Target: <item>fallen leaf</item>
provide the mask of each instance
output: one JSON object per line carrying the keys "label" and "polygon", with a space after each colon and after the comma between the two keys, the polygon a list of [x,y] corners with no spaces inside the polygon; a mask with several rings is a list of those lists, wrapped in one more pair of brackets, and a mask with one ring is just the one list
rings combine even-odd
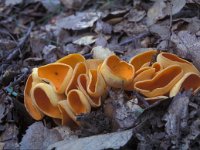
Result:
{"label": "fallen leaf", "polygon": [[117,132],[106,134],[92,136],[75,140],[67,141],[69,140],[58,142],[49,146],[48,149],[48,150],[55,149],[60,150],[64,149],[77,150],[86,150],[90,149],[94,150],[107,149],[118,149],[127,143],[127,141],[131,138],[132,134],[132,130],[126,130],[128,131]]}
{"label": "fallen leaf", "polygon": [[74,44],[70,43],[66,45],[65,44],[62,48],[62,53],[63,51],[64,55],[72,54],[73,53],[77,53],[81,51],[82,50],[81,46]]}
{"label": "fallen leaf", "polygon": [[60,134],[57,130],[51,130],[45,127],[42,122],[37,122],[33,124],[26,130],[26,134],[24,135],[20,144],[20,149],[47,149],[47,147],[51,144],[55,143],[55,142],[63,140],[61,135]]}
{"label": "fallen leaf", "polygon": [[19,149],[19,145],[17,136],[19,132],[17,126],[14,124],[8,124],[8,122],[5,126],[5,130],[0,136],[0,141],[3,141],[4,143],[4,149]]}
{"label": "fallen leaf", "polygon": [[35,0],[41,2],[43,5],[48,11],[49,12],[58,12],[61,6],[61,4],[59,0]]}
{"label": "fallen leaf", "polygon": [[165,0],[159,0],[155,1],[154,5],[148,10],[147,17],[147,24],[150,25],[154,24],[155,23],[159,20],[162,19],[168,15],[172,14],[172,15],[176,14],[185,6],[186,2],[186,0],[174,0],[170,2],[166,2]]}
{"label": "fallen leaf", "polygon": [[72,15],[67,17],[56,20],[56,25],[59,27],[64,29],[79,30],[85,29],[89,27],[92,27],[95,22],[100,18],[101,14],[100,12],[79,12],[81,13],[76,13],[76,15]]}
{"label": "fallen leaf", "polygon": [[[183,18],[175,19],[174,22],[177,22],[178,25],[175,24],[173,27],[173,30],[174,28],[177,29],[179,31],[183,30],[183,29],[188,31],[192,34],[193,34],[197,33],[200,29],[200,25],[199,27],[200,21],[198,17],[194,17],[192,18]],[[174,27],[175,25],[178,27]]]}
{"label": "fallen leaf", "polygon": [[114,26],[113,31],[119,33],[123,33],[123,32],[127,34],[129,36],[137,35],[141,33],[147,32],[148,31],[147,26],[146,26],[142,24],[136,24],[132,22],[127,22],[129,21],[125,20],[119,23]]}
{"label": "fallen leaf", "polygon": [[37,55],[38,56],[40,55],[44,47],[50,43],[50,38],[48,34],[49,33],[38,31],[34,31],[36,32],[32,32],[30,36],[30,44],[32,52],[32,53]]}
{"label": "fallen leaf", "polygon": [[199,38],[197,38],[193,33],[193,35],[191,34],[187,31],[181,31],[177,34],[173,33],[171,37],[172,42],[176,44],[177,47],[176,52],[178,54],[182,57],[187,58],[193,61],[194,65],[199,69],[200,69],[200,55],[199,51],[200,47]]}
{"label": "fallen leaf", "polygon": [[109,38],[104,37],[106,36],[99,35],[96,40],[95,44],[97,45],[95,46],[99,46],[106,47],[108,43],[107,40]]}
{"label": "fallen leaf", "polygon": [[50,130],[54,130],[58,131],[62,138],[62,139],[67,140],[78,139],[77,135],[74,135],[76,134],[72,131],[71,131],[69,127],[65,126],[58,126]]}
{"label": "fallen leaf", "polygon": [[45,63],[52,63],[56,61],[58,59],[56,53],[57,47],[53,45],[47,45],[43,48],[42,52],[44,56],[43,58],[44,58]]}
{"label": "fallen leaf", "polygon": [[6,0],[5,3],[6,6],[20,4],[18,3],[22,3],[22,0]]}
{"label": "fallen leaf", "polygon": [[81,126],[80,130],[78,130],[78,135],[82,137],[84,137],[94,135],[105,133],[107,133],[111,131],[111,122],[109,118],[107,117],[102,109],[98,109],[98,110],[92,112],[84,115],[79,115],[77,116],[77,120],[80,122]]}
{"label": "fallen leaf", "polygon": [[169,39],[170,34],[168,24],[153,24],[152,27],[151,25],[149,29],[151,33],[158,34],[161,38],[163,40]]}
{"label": "fallen leaf", "polygon": [[107,48],[105,48],[101,46],[97,46],[92,49],[93,57],[95,59],[104,59],[108,57],[109,56],[113,55],[115,53],[111,51]]}
{"label": "fallen leaf", "polygon": [[104,108],[105,113],[112,121],[112,130],[116,131],[118,129],[126,129],[132,127],[136,120],[143,111],[143,109],[138,105],[134,99],[127,101],[125,101],[125,93],[121,90],[110,90],[109,92],[110,98],[105,101]]}
{"label": "fallen leaf", "polygon": [[112,26],[109,24],[100,20],[101,21],[97,21],[96,25],[95,32],[100,33],[107,34],[111,34],[112,30]]}
{"label": "fallen leaf", "polygon": [[147,24],[150,25],[154,24],[157,20],[164,18],[166,15],[164,11],[164,8],[168,7],[167,6],[165,2],[163,1],[165,0],[159,0],[155,1],[153,6],[148,10],[147,15]]}
{"label": "fallen leaf", "polygon": [[[173,0],[172,2],[171,0],[172,10],[172,15],[176,14],[185,6],[186,2],[186,0]],[[170,8],[169,7],[170,7],[168,4],[168,10],[167,9],[168,14],[170,14],[169,11],[170,13]]]}
{"label": "fallen leaf", "polygon": [[142,10],[132,9],[129,13],[127,17],[128,17],[128,21],[133,22],[139,22],[140,21],[145,17],[146,13],[144,10]]}
{"label": "fallen leaf", "polygon": [[87,35],[89,36],[84,36],[72,42],[75,44],[80,45],[86,45],[86,46],[94,43],[96,40],[95,36],[91,35]]}
{"label": "fallen leaf", "polygon": [[169,136],[176,137],[176,140],[178,140],[181,135],[180,134],[180,130],[186,127],[187,125],[187,121],[189,113],[188,110],[189,99],[190,95],[187,95],[185,91],[183,94],[179,94],[173,98],[173,99],[168,109],[166,114],[165,114],[163,118],[166,122],[165,126],[165,130],[168,135]]}

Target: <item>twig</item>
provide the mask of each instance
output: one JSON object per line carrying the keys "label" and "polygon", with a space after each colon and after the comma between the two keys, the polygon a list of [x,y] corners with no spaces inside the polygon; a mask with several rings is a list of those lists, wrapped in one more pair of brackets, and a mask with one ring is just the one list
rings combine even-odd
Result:
{"label": "twig", "polygon": [[25,36],[20,39],[18,45],[17,43],[17,48],[13,50],[13,52],[7,56],[6,61],[7,62],[9,62],[14,59],[19,55],[21,50],[24,46],[24,45],[28,38],[33,28],[34,24],[34,22],[31,22],[31,24],[27,31],[28,32],[24,35]]}
{"label": "twig", "polygon": [[29,71],[28,68],[18,79],[13,82],[9,84],[9,87],[12,87],[16,85],[22,81],[27,75]]}
{"label": "twig", "polygon": [[82,55],[87,59],[92,58],[92,53],[88,53],[86,54]]}
{"label": "twig", "polygon": [[118,55],[122,54],[120,55],[124,54],[124,51],[116,50],[115,50],[114,51],[115,54],[120,54]]}
{"label": "twig", "polygon": [[146,33],[142,33],[129,39],[124,41],[124,42],[119,43],[120,46],[122,46],[130,43],[134,41],[145,37],[149,35],[151,33],[148,32],[144,32]]}
{"label": "twig", "polygon": [[170,15],[170,20],[169,24],[170,22],[169,27],[169,36],[167,44],[167,49],[171,48],[170,47],[171,40],[172,32],[172,18],[173,20],[172,15],[172,4],[171,0],[168,0],[170,7],[169,6],[170,9],[170,13],[169,11]]}

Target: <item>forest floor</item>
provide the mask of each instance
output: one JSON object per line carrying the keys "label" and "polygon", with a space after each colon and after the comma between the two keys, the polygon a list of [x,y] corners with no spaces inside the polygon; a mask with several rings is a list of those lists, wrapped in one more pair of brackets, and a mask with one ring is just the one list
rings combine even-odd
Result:
{"label": "forest floor", "polygon": [[[54,62],[60,58],[69,54],[75,53],[79,53],[88,58],[105,58],[109,53],[114,53],[124,60],[128,60],[135,55],[152,48],[173,53],[191,62],[200,70],[200,2],[196,0],[101,0],[40,0],[0,0],[0,149],[51,149],[55,148],[74,149],[115,149],[198,149],[200,145],[200,93],[192,94],[188,91],[184,91],[173,98],[169,98],[165,100],[156,102],[152,104],[147,103],[141,95],[135,92],[132,93],[121,90],[114,89],[110,90],[107,99],[99,109],[93,111],[89,114],[81,116],[78,118],[84,124],[76,130],[72,130],[67,127],[57,126],[51,118],[46,117],[41,121],[36,121],[31,118],[24,107],[24,89],[27,78],[31,72],[32,68]],[[91,140],[89,136],[93,136]],[[97,143],[101,140],[101,144]]]}

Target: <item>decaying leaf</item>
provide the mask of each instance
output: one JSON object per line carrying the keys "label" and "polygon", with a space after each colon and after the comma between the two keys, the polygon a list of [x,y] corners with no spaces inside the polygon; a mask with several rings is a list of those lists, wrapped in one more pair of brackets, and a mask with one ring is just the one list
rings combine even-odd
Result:
{"label": "decaying leaf", "polygon": [[164,40],[168,39],[170,35],[168,34],[170,34],[168,26],[170,24],[162,24],[164,25],[158,24],[153,24],[153,25],[149,27],[151,28],[149,28],[151,33],[157,34],[162,38],[160,39]]}
{"label": "decaying leaf", "polygon": [[188,59],[192,60],[194,64],[195,64],[198,69],[200,69],[200,55],[199,51],[200,47],[199,38],[194,35],[191,34],[187,31],[181,31],[177,34],[172,34],[171,41],[175,43],[177,47],[176,52],[177,53],[182,57],[188,58]]}
{"label": "decaying leaf", "polygon": [[27,130],[25,135],[24,135],[20,144],[20,149],[45,149],[51,144],[62,140],[62,137],[59,132],[55,130],[51,130],[43,126],[42,122],[37,122],[33,124],[27,129]]}
{"label": "decaying leaf", "polygon": [[159,1],[155,1],[154,5],[148,10],[147,15],[147,24],[151,25],[155,23],[156,21],[165,17],[165,15],[163,11],[164,8],[166,8],[166,2],[165,4],[164,0],[157,0]]}
{"label": "decaying leaf", "polygon": [[109,56],[113,55],[115,53],[111,51],[107,48],[105,48],[101,46],[97,46],[92,49],[93,54],[93,58],[98,59],[104,59],[108,57]]}
{"label": "decaying leaf", "polygon": [[71,131],[69,127],[63,126],[59,126],[54,128],[51,130],[55,130],[58,131],[62,138],[62,139],[67,140],[71,140],[79,138],[76,136],[78,135],[75,135],[73,131]]}
{"label": "decaying leaf", "polygon": [[48,45],[44,47],[42,51],[43,55],[44,55],[44,59],[46,63],[52,63],[56,61],[57,59],[56,50],[57,50],[56,46],[52,45]]}
{"label": "decaying leaf", "polygon": [[[186,91],[185,93],[175,96],[170,105],[167,112],[164,116],[163,118],[166,122],[165,126],[166,134],[167,132],[168,136],[175,137],[175,139],[173,140],[177,140],[179,139],[181,135],[180,134],[180,130],[184,129],[187,125],[187,120],[189,113],[188,107],[189,101],[189,99],[190,95],[186,95]],[[178,141],[175,141],[176,142]]]}
{"label": "decaying leaf", "polygon": [[139,22],[140,21],[145,17],[146,13],[144,10],[142,10],[132,9],[129,13],[128,17],[128,21],[133,22]]}
{"label": "decaying leaf", "polygon": [[112,129],[115,130],[119,129],[128,128],[132,127],[138,117],[143,111],[143,109],[133,100],[125,101],[125,93],[124,93],[120,90],[110,90],[109,92],[111,98],[106,100],[104,105],[104,109],[105,113],[112,121]]}
{"label": "decaying leaf", "polygon": [[81,46],[75,44],[69,43],[71,44],[64,45],[62,49],[62,50],[65,55],[73,53],[77,53],[81,51]]}
{"label": "decaying leaf", "polygon": [[101,15],[101,13],[99,12],[83,12],[79,13],[75,14],[77,15],[73,15],[57,20],[56,22],[57,26],[61,28],[67,29],[78,30],[85,29],[89,27],[92,27],[94,23],[98,20]]}
{"label": "decaying leaf", "polygon": [[5,149],[19,149],[19,145],[18,141],[17,136],[19,132],[17,126],[13,124],[8,124],[8,122],[5,126],[5,130],[0,136],[0,141],[4,142],[3,143],[4,150]]}
{"label": "decaying leaf", "polygon": [[81,126],[80,131],[78,131],[79,136],[83,137],[88,136],[100,134],[109,132],[110,130],[111,132],[111,123],[110,119],[106,116],[102,109],[100,109],[96,111],[93,111],[90,113],[83,115],[81,115],[77,116],[77,120],[80,121]]}
{"label": "decaying leaf", "polygon": [[125,21],[123,21],[119,23],[114,26],[113,31],[119,33],[123,33],[123,32],[130,36],[137,35],[141,33],[147,32],[148,30],[146,26],[147,25],[141,24],[136,24],[132,22],[128,22],[126,19]]}
{"label": "decaying leaf", "polygon": [[21,4],[22,0],[6,0],[5,2],[6,6],[19,4],[20,2]]}
{"label": "decaying leaf", "polygon": [[60,7],[61,7],[60,2],[59,0],[34,0],[37,1],[41,1],[41,2],[46,9],[50,12],[54,12],[59,11]]}
{"label": "decaying leaf", "polygon": [[72,42],[75,44],[82,45],[87,45],[85,46],[92,44],[96,41],[95,36],[91,35],[87,35],[89,36],[84,36]]}
{"label": "decaying leaf", "polygon": [[40,55],[40,54],[45,46],[49,44],[50,43],[49,36],[46,32],[40,32],[34,31],[36,32],[32,32],[30,36],[30,44],[32,49],[31,49],[33,54],[36,54],[37,56]]}
{"label": "decaying leaf", "polygon": [[150,25],[151,25],[157,22],[157,20],[158,20],[162,19],[168,15],[172,14],[173,15],[177,13],[185,6],[186,2],[186,0],[175,0],[167,2],[168,1],[162,0],[158,0],[156,1],[155,1],[154,5],[148,10],[147,17],[147,24]]}
{"label": "decaying leaf", "polygon": [[124,145],[125,145],[132,135],[132,130],[128,130],[126,131],[118,132],[106,134],[99,135],[82,138],[76,140],[66,141],[65,140],[51,145],[48,148],[48,150],[55,149],[60,150],[64,149],[77,150],[86,150],[90,149],[94,150],[107,149],[118,149]]}
{"label": "decaying leaf", "polygon": [[97,21],[96,25],[95,32],[100,33],[107,34],[111,34],[112,30],[112,26],[109,24],[105,22],[101,21]]}

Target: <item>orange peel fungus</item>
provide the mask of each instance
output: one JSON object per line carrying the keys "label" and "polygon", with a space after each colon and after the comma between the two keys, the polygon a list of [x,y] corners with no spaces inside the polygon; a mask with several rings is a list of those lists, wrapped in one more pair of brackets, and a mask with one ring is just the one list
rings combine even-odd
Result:
{"label": "orange peel fungus", "polygon": [[[152,103],[160,99],[164,99],[175,96],[179,91],[192,89],[195,94],[200,88],[200,73],[196,67],[192,63],[177,56],[177,55],[164,52],[159,53],[156,59],[155,58],[158,51],[153,49],[139,54],[130,59],[129,63],[120,59],[117,55],[111,55],[104,60],[98,59],[92,59],[86,60],[81,54],[71,54],[64,57],[53,63],[33,69],[27,80],[24,91],[24,105],[31,116],[36,120],[41,120],[46,115],[61,123],[63,125],[72,126],[81,124],[76,119],[77,115],[89,113],[92,111],[92,108],[96,108],[101,106],[103,98],[106,94],[109,87],[120,88],[131,91],[131,90],[135,90],[144,95],[146,100]],[[156,60],[155,62],[151,61]]]}

